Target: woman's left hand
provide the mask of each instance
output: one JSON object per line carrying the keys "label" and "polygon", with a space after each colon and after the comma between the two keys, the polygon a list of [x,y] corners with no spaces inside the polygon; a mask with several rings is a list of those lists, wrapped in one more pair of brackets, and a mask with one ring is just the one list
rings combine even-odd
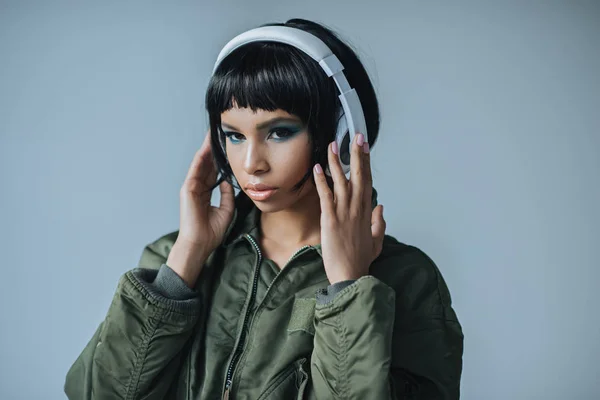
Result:
{"label": "woman's left hand", "polygon": [[327,276],[331,284],[346,280],[354,280],[369,274],[369,268],[372,262],[381,253],[386,224],[383,215],[383,206],[379,205],[372,210],[371,200],[372,192],[372,181],[369,146],[362,134],[356,134],[352,143],[350,181],[344,174],[337,154],[338,150],[335,142],[330,143],[328,151],[328,160],[333,182],[333,192],[329,187],[321,166],[317,163],[313,169],[314,178],[320,199],[321,213],[321,241],[323,261]]}

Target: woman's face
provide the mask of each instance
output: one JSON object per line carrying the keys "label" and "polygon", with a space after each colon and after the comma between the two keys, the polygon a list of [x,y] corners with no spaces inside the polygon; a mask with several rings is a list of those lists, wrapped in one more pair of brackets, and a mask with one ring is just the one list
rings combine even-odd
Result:
{"label": "woman's face", "polygon": [[[264,212],[273,212],[292,207],[308,194],[316,194],[316,189],[310,178],[299,192],[291,192],[292,187],[299,182],[307,171],[311,170],[311,149],[310,138],[306,127],[299,118],[282,110],[271,111],[259,110],[255,113],[249,108],[239,108],[235,107],[221,114],[222,128],[226,137],[226,154],[235,177],[242,190],[251,198],[259,209]],[[252,185],[264,185],[274,188],[273,190],[261,190],[257,192],[252,189]]]}

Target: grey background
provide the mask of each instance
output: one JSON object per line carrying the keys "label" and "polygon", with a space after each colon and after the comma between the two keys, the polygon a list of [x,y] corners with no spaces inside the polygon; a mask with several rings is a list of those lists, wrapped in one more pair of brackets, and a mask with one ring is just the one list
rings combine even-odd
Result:
{"label": "grey background", "polygon": [[195,150],[201,145],[206,126],[203,98],[212,65],[221,47],[234,35],[265,22],[301,17],[326,23],[357,47],[377,87],[383,114],[380,140],[373,150],[374,181],[386,210],[389,234],[422,248],[437,262],[449,286],[466,336],[462,388],[463,399],[590,399],[600,397],[597,363],[600,355],[600,318],[595,299],[600,276],[596,252],[600,235],[600,137],[600,3],[591,1],[435,2],[378,1],[362,2],[304,0],[299,2],[241,1],[116,2],[0,1],[0,241],[2,261],[0,352],[0,399],[61,399],[65,374],[106,313],[120,274],[135,266],[145,244],[178,227],[178,192]]}

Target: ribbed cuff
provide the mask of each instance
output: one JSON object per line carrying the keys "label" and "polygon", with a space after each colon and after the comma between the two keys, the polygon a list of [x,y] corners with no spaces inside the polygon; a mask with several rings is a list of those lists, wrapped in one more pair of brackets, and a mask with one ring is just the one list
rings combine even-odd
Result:
{"label": "ribbed cuff", "polygon": [[341,281],[329,286],[326,288],[317,290],[316,295],[316,300],[318,304],[326,304],[334,300],[335,296],[341,291],[345,288],[357,281],[355,280],[344,280],[346,281]]}
{"label": "ribbed cuff", "polygon": [[198,296],[198,293],[189,287],[178,274],[171,269],[167,264],[162,264],[154,281],[153,284],[158,291],[162,293],[166,297],[175,300],[187,300]]}
{"label": "ribbed cuff", "polygon": [[[183,281],[177,282],[178,275],[164,264],[159,270],[144,268],[135,268],[127,273],[134,284],[140,288],[156,302],[174,311],[190,314],[196,314],[200,312],[201,300],[199,293],[189,288]],[[170,274],[176,275],[176,277],[170,276]],[[162,275],[159,280],[159,274]]]}

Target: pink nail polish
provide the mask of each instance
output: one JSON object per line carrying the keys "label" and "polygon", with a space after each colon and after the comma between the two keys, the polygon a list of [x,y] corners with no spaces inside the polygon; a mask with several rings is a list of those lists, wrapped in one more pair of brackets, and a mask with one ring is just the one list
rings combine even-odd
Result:
{"label": "pink nail polish", "polygon": [[369,148],[369,143],[367,142],[365,142],[363,146],[363,149],[364,153],[369,153],[370,149]]}
{"label": "pink nail polish", "polygon": [[338,146],[336,141],[333,141],[332,144],[332,152],[337,155],[338,153]]}
{"label": "pink nail polish", "polygon": [[358,146],[363,146],[364,140],[364,135],[362,134],[358,134],[357,137],[357,142]]}
{"label": "pink nail polish", "polygon": [[321,174],[322,172],[322,166],[321,168],[320,164],[316,164],[315,169],[317,173]]}

